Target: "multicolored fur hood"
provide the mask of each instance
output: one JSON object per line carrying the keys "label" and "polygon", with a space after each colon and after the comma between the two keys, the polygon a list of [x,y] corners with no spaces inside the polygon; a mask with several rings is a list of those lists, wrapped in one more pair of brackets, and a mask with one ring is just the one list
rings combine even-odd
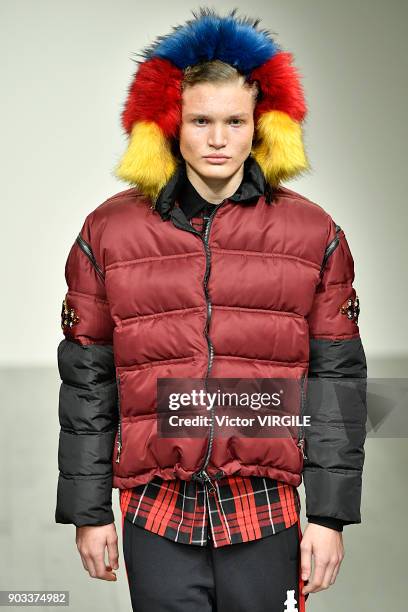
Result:
{"label": "multicolored fur hood", "polygon": [[174,151],[174,144],[177,140],[181,123],[182,82],[185,69],[198,63],[218,59],[233,66],[244,76],[249,84],[257,80],[260,96],[254,111],[255,132],[251,154],[258,163],[268,184],[274,187],[284,180],[295,177],[309,169],[302,136],[302,127],[307,111],[298,71],[292,64],[293,55],[281,49],[268,30],[258,28],[259,19],[235,17],[237,9],[233,9],[226,17],[219,16],[213,9],[201,8],[199,14],[182,25],[175,26],[171,33],[159,37],[139,54],[145,59],[139,65],[128,90],[127,99],[121,114],[122,126],[129,140],[127,149],[113,172],[117,177],[137,187],[155,203],[160,193],[176,173],[180,162]]}

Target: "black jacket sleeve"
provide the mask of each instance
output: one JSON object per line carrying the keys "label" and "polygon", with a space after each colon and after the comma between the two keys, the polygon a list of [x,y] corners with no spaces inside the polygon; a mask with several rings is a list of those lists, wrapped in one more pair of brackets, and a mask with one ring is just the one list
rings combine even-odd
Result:
{"label": "black jacket sleeve", "polygon": [[70,523],[77,526],[110,524],[114,521],[112,509],[112,456],[118,417],[117,408],[117,392],[112,342],[113,324],[105,291],[104,272],[95,255],[95,241],[92,228],[92,216],[88,215],[66,261],[65,274],[68,290],[63,301],[61,315],[61,325],[64,336],[58,347],[58,366],[61,379],[59,398],[59,420],[60,426],[58,456],[59,471],[55,517],[56,523]]}
{"label": "black jacket sleeve", "polygon": [[342,533],[344,524],[342,520],[331,517],[319,517],[310,515],[307,517],[309,523],[313,523],[333,529]]}
{"label": "black jacket sleeve", "polygon": [[366,393],[367,364],[358,326],[359,300],[354,287],[354,263],[344,231],[330,217],[330,229],[322,264],[320,281],[317,287],[311,311],[308,317],[310,340],[310,357],[306,396],[307,400],[305,414],[310,415],[310,426],[305,427],[305,455],[303,475],[306,497],[306,516],[315,522],[317,517],[338,519],[344,525],[361,522],[360,510],[362,486],[362,474],[365,454],[364,449],[367,416]]}

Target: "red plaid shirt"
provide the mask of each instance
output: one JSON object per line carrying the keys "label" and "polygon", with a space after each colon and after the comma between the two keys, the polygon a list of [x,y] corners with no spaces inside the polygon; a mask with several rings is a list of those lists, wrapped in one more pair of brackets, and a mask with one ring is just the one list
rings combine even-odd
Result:
{"label": "red plaid shirt", "polygon": [[296,487],[270,478],[253,476],[249,477],[227,476],[215,482],[216,492],[212,493],[199,481],[167,480],[156,477],[147,484],[119,491],[122,520],[129,520],[135,524],[174,541],[193,545],[204,546],[211,542],[216,547],[254,540],[276,533],[298,522],[300,511],[300,501],[298,492]]}

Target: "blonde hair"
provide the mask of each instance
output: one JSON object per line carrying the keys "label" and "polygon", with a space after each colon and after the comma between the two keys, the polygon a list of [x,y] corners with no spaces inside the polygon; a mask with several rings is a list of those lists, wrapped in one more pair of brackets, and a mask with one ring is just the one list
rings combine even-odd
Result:
{"label": "blonde hair", "polygon": [[182,91],[196,84],[206,82],[231,82],[240,81],[242,85],[252,91],[254,100],[254,108],[259,98],[261,93],[257,82],[248,83],[244,75],[231,65],[220,60],[214,60],[201,62],[193,66],[188,66],[184,70],[184,75],[181,85]]}

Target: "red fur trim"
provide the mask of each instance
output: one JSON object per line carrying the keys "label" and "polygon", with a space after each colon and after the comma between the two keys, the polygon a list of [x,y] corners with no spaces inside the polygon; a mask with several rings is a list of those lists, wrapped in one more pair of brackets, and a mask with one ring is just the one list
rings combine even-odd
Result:
{"label": "red fur trim", "polygon": [[157,123],[166,137],[173,137],[177,135],[181,119],[181,83],[183,76],[183,72],[167,60],[160,58],[152,58],[141,63],[128,90],[128,96],[121,117],[123,127],[129,135],[135,122],[150,121]]}
{"label": "red fur trim", "polygon": [[298,70],[290,64],[293,60],[293,55],[288,52],[279,52],[262,65],[251,72],[250,81],[258,80],[263,94],[263,99],[259,101],[255,109],[254,118],[256,121],[261,113],[273,110],[279,110],[285,112],[294,120],[299,122],[303,120],[307,112],[302,85],[301,85]]}

